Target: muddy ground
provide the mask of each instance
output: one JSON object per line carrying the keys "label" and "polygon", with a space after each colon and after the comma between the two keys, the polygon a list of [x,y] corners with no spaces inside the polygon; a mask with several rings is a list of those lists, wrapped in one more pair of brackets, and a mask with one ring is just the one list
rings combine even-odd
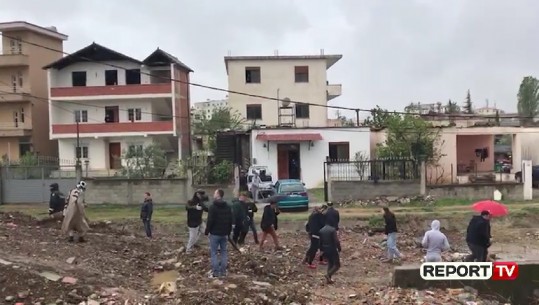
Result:
{"label": "muddy ground", "polygon": [[[343,245],[341,256],[343,267],[335,278],[337,282],[329,286],[322,280],[326,266],[321,266],[316,270],[307,269],[301,262],[309,240],[303,230],[303,221],[283,224],[279,231],[285,250],[274,252],[270,241],[266,252],[260,252],[249,237],[243,253],[230,250],[230,264],[228,278],[221,280],[208,279],[209,259],[206,238],[202,238],[200,249],[189,255],[179,252],[185,241],[185,228],[169,225],[154,224],[155,237],[152,241],[144,238],[138,220],[93,223],[86,243],[69,244],[60,231],[60,222],[41,222],[22,213],[0,213],[0,304],[93,304],[366,304],[504,304],[487,297],[476,297],[473,291],[453,290],[419,291],[389,288],[393,266],[379,260],[385,253],[380,244],[385,236],[367,234],[369,223],[374,224],[366,220],[348,220],[343,222],[344,229],[341,238]],[[520,255],[536,256],[539,236],[536,216],[521,216],[517,219],[494,220],[495,251],[502,257],[512,254],[517,248]],[[423,253],[415,243],[428,227],[430,220],[408,217],[399,221],[401,233],[398,247],[406,256],[406,263],[420,262]],[[462,232],[469,218],[442,219],[443,230],[449,238],[454,252],[466,252]]]}

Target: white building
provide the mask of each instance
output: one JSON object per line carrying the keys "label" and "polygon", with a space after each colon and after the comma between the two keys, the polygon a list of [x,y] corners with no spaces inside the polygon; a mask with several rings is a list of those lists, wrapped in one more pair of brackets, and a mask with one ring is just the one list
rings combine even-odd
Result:
{"label": "white building", "polygon": [[301,128],[289,129],[285,128],[265,129],[255,129],[251,131],[251,149],[252,165],[267,165],[274,180],[281,179],[301,179],[308,188],[322,187],[324,180],[324,163],[328,158],[332,160],[353,160],[356,153],[361,151],[366,159],[370,159],[370,129],[366,127],[336,128],[327,127],[325,128]]}
{"label": "white building", "polygon": [[[49,99],[50,139],[57,139],[60,159],[73,160],[79,155],[83,161],[88,161],[89,170],[98,170],[119,169],[122,165],[121,158],[129,150],[138,150],[153,143],[158,144],[167,152],[167,156],[171,158],[190,156],[191,145],[190,134],[189,73],[193,71],[170,54],[158,49],[144,60],[140,61],[94,43],[45,67],[48,71]],[[80,136],[80,150],[77,150],[77,131]],[[174,82],[173,78],[184,82]]]}
{"label": "white building", "polygon": [[[326,127],[328,116],[327,110],[328,101],[341,95],[341,84],[330,84],[327,79],[327,70],[343,57],[341,55],[319,55],[315,56],[229,56],[224,58],[228,76],[228,90],[260,96],[276,98],[271,100],[244,95],[229,93],[229,106],[250,122],[258,125],[275,126]],[[304,102],[321,106],[315,106],[303,104],[290,105],[284,109],[279,101],[286,98],[298,102]]]}
{"label": "white building", "polygon": [[195,114],[204,114],[207,119],[210,119],[212,115],[214,110],[222,108],[228,107],[228,101],[227,99],[215,100],[209,100],[202,102],[198,102],[193,105],[193,109]]}

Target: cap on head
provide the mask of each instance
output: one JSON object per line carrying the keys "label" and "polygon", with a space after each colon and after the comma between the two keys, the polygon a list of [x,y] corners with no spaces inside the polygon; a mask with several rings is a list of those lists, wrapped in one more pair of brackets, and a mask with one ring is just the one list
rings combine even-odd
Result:
{"label": "cap on head", "polygon": [[490,216],[490,212],[488,210],[484,210],[481,212],[481,216]]}

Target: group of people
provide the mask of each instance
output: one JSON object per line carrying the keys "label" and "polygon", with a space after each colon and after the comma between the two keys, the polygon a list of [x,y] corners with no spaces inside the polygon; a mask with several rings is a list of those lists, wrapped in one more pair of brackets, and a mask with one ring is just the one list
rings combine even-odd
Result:
{"label": "group of people", "polygon": [[79,181],[75,187],[69,193],[67,198],[59,190],[59,186],[56,182],[50,185],[50,192],[51,190],[48,213],[52,219],[62,220],[62,232],[68,236],[68,242],[85,242],[85,236],[89,228],[89,221],[86,216],[84,203],[79,199],[84,191],[86,190],[86,183],[83,181]]}

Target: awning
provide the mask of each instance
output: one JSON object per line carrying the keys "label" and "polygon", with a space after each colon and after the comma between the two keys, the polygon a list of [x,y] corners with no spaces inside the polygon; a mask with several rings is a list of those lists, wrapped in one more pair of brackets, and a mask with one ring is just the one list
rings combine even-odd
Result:
{"label": "awning", "polygon": [[299,141],[297,142],[306,141],[317,141],[323,139],[320,133],[300,133],[278,134],[263,134],[258,134],[256,138],[257,140],[266,141]]}

